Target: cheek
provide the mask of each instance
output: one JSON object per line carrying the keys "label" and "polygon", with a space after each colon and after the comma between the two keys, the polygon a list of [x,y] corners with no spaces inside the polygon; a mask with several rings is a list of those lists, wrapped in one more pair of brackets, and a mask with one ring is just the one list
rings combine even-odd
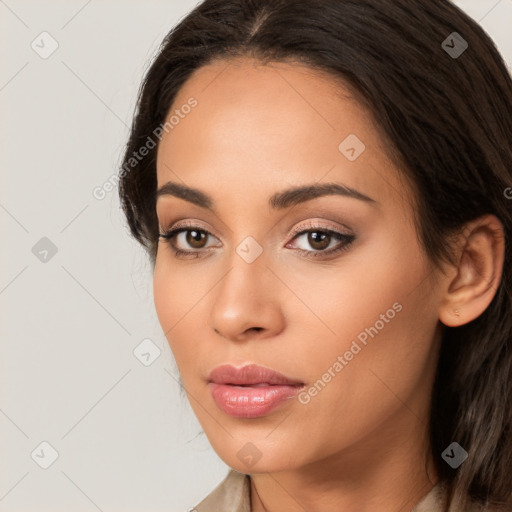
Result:
{"label": "cheek", "polygon": [[[415,234],[405,226],[400,233],[397,229],[393,232],[378,230],[353,251],[348,253],[332,266],[316,267],[311,264],[309,270],[291,268],[287,276],[298,296],[303,297],[310,311],[316,318],[316,331],[322,335],[325,344],[340,349],[350,340],[366,329],[377,323],[377,329],[382,333],[391,331],[390,326],[402,324],[408,315],[416,315],[418,308],[429,300],[426,281],[423,286],[417,286],[430,274],[427,260],[415,239]],[[299,325],[305,321],[298,314],[301,305],[296,301],[296,324]],[[312,342],[319,336],[311,336]],[[419,297],[418,287],[423,294]]]}
{"label": "cheek", "polygon": [[[412,395],[434,366],[433,341],[437,324],[435,297],[427,279],[430,273],[427,260],[411,233],[410,237],[389,234],[358,251],[357,257],[345,259],[343,269],[333,275],[332,279],[317,279],[307,292],[308,306],[317,313],[327,328],[321,328],[322,339],[302,346],[300,359],[308,362],[305,376],[314,389],[306,390],[309,394],[312,420],[321,425],[323,421],[331,424],[334,416],[343,424],[343,419],[349,413],[352,425],[357,424],[363,430],[369,428],[401,404],[397,397],[404,399]],[[303,295],[307,289],[304,281]],[[310,339],[314,340],[312,329]]]}
{"label": "cheek", "polygon": [[[358,246],[344,255],[334,266],[314,268],[313,264],[308,272],[294,272],[295,277],[290,273],[289,278],[295,280],[297,295],[305,298],[309,308],[323,323],[317,322],[317,331],[323,334],[324,346],[330,346],[335,351],[348,350],[351,340],[377,323],[378,337],[408,323],[404,319],[417,314],[417,309],[424,298],[418,297],[417,290],[419,284],[429,273],[427,260],[416,240],[414,231],[406,225],[401,225],[392,230],[377,229]],[[297,315],[297,325],[302,322]],[[425,287],[419,287],[425,293]],[[397,343],[403,341],[401,336]]]}
{"label": "cheek", "polygon": [[176,298],[175,289],[170,289],[169,276],[169,271],[166,267],[165,263],[160,255],[160,248],[155,263],[153,278],[153,293],[155,308],[160,324],[165,333],[166,331],[171,328],[175,320],[175,296]]}
{"label": "cheek", "polygon": [[176,362],[184,380],[189,372],[187,370],[191,361],[199,348],[198,337],[194,336],[195,329],[191,329],[190,320],[193,316],[195,307],[208,288],[203,287],[200,281],[193,280],[176,266],[171,266],[164,256],[157,256],[153,278],[153,294],[156,313],[163,332],[167,339]]}

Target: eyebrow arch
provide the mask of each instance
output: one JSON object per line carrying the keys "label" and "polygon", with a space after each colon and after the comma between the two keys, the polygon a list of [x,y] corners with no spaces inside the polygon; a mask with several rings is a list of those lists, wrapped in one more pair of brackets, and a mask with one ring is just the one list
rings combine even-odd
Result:
{"label": "eyebrow arch", "polygon": [[[360,200],[369,203],[377,203],[374,199],[352,188],[336,183],[324,183],[293,187],[274,194],[269,198],[269,206],[274,209],[281,210],[320,197],[328,195],[339,195]],[[212,198],[200,190],[189,187],[185,185],[173,182],[168,182],[158,189],[156,193],[156,199],[162,196],[171,195],[182,199],[201,207],[213,210],[213,202]]]}

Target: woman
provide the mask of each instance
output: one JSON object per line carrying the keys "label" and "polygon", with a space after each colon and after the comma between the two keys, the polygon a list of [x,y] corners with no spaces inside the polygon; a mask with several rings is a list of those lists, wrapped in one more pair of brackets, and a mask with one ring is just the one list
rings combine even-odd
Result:
{"label": "woman", "polygon": [[189,401],[215,451],[232,469],[224,481],[196,507],[196,511],[441,511],[512,510],[512,309],[511,305],[512,81],[492,41],[478,25],[450,2],[439,0],[204,0],[168,34],[144,79],[120,177],[120,198],[132,235],[147,248],[154,270],[154,298],[157,315],[174,354]]}

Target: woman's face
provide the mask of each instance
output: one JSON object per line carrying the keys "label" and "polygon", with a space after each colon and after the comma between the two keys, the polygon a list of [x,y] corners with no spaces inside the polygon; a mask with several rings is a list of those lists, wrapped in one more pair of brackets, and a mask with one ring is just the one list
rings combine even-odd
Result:
{"label": "woman's face", "polygon": [[[214,449],[228,465],[244,473],[270,472],[302,468],[311,464],[349,460],[370,464],[381,451],[395,444],[420,453],[428,419],[429,397],[436,365],[440,330],[437,314],[442,296],[435,284],[437,276],[420,245],[413,221],[412,193],[386,154],[386,145],[369,113],[343,87],[303,66],[281,63],[264,66],[247,59],[236,61],[220,61],[199,69],[182,87],[168,116],[176,115],[160,143],[157,161],[158,189],[169,183],[201,191],[185,195],[170,186],[157,197],[160,234],[185,225],[189,228],[168,240],[160,239],[154,273],[154,299],[158,317],[174,355],[192,407]],[[210,384],[212,370],[224,364],[238,368],[252,363],[279,372],[294,382],[285,385],[258,372],[243,387],[237,377],[220,372]],[[333,186],[328,193],[311,191],[329,184]],[[301,187],[313,187],[294,193],[286,192]],[[190,253],[175,255],[175,248]]]}

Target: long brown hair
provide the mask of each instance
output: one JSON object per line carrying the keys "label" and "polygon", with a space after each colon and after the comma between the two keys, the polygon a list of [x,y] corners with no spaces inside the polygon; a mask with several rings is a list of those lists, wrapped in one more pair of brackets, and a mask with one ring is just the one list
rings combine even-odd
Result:
{"label": "long brown hair", "polygon": [[[449,500],[465,510],[471,501],[503,507],[510,511],[512,503],[512,154],[512,79],[492,40],[476,22],[448,1],[440,0],[204,0],[169,32],[143,81],[120,175],[119,190],[121,203],[132,235],[146,248],[154,266],[158,243],[158,225],[155,208],[157,144],[136,166],[131,159],[166,118],[177,92],[194,71],[215,59],[250,56],[265,62],[298,61],[348,84],[371,111],[380,129],[389,142],[393,156],[415,191],[416,223],[424,249],[435,265],[450,259],[448,240],[468,222],[488,212],[498,216],[504,227],[506,244],[503,276],[492,303],[480,317],[462,327],[445,328],[435,384],[433,389],[430,425],[430,446],[441,481],[449,488]],[[454,471],[440,455],[455,440],[470,454],[467,460]]]}

